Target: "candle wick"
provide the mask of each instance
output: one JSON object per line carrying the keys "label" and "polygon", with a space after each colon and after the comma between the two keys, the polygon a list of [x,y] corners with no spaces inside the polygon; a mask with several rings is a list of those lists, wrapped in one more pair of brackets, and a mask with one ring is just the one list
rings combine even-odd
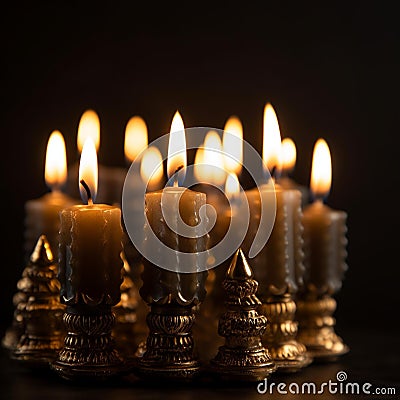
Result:
{"label": "candle wick", "polygon": [[89,187],[86,182],[82,179],[81,178],[80,183],[84,188],[87,194],[88,200],[88,205],[92,205],[93,203],[91,192]]}
{"label": "candle wick", "polygon": [[185,166],[181,165],[180,166],[179,165],[175,171],[174,176],[174,181],[173,185],[174,187],[178,187],[178,172]]}

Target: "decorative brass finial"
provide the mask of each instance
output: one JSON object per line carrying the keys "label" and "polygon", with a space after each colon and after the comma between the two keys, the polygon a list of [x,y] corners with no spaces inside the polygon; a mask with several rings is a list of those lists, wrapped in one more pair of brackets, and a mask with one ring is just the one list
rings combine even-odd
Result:
{"label": "decorative brass finial", "polygon": [[262,344],[261,338],[267,327],[267,318],[258,314],[256,310],[261,303],[256,296],[258,285],[257,281],[253,279],[253,273],[241,249],[238,249],[233,258],[222,285],[227,295],[226,303],[227,311],[220,317],[218,331],[219,335],[225,337],[225,344],[219,348],[218,354],[211,361],[210,370],[218,376],[228,380],[261,381],[275,371],[276,367],[270,356],[269,352]]}
{"label": "decorative brass finial", "polygon": [[23,272],[22,277],[18,282],[17,287],[24,296],[25,301],[19,303],[18,308],[20,315],[23,319],[24,328],[20,338],[12,354],[13,358],[32,364],[46,364],[56,358],[58,351],[62,348],[65,330],[62,322],[62,318],[65,308],[60,302],[60,284],[57,278],[57,267],[48,241],[45,235],[41,235],[30,258],[30,262]]}

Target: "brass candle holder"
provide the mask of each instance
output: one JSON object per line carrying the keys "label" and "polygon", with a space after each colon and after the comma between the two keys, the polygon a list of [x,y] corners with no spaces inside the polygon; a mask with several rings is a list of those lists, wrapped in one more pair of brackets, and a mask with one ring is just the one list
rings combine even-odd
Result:
{"label": "brass candle holder", "polygon": [[[116,347],[112,332],[115,322],[115,315],[112,308],[121,301],[121,291],[123,262],[121,257],[122,247],[122,233],[120,212],[117,208],[105,205],[98,205],[90,208],[89,218],[96,219],[97,224],[84,224],[86,215],[87,206],[75,206],[61,211],[61,220],[59,254],[59,278],[61,285],[61,302],[67,306],[63,319],[67,331],[63,346],[51,367],[59,376],[67,380],[82,381],[101,381],[115,377],[125,372],[126,366]],[[84,246],[80,240],[90,238],[90,245]]]}
{"label": "brass candle holder", "polygon": [[348,352],[349,348],[334,331],[335,321],[333,314],[336,308],[336,302],[333,297],[341,288],[344,274],[348,267],[346,262],[347,254],[347,223],[347,212],[334,209],[324,203],[331,187],[332,174],[330,150],[328,144],[322,139],[318,139],[314,146],[313,160],[310,185],[313,201],[304,208],[302,220],[304,228],[304,235],[305,271],[303,284],[300,288],[298,298],[298,318],[300,323],[299,338],[307,347],[317,361],[331,361]]}
{"label": "brass candle holder", "polygon": [[24,300],[18,303],[18,315],[23,320],[21,335],[12,352],[12,358],[34,366],[45,365],[56,358],[58,352],[62,347],[65,331],[62,321],[62,316],[65,310],[65,306],[61,304],[59,298],[60,284],[57,278],[57,266],[50,249],[50,245],[45,235],[41,235],[37,242],[35,249],[30,258],[30,262],[24,270],[22,276],[17,285],[18,289],[24,296]]}
{"label": "brass candle holder", "polygon": [[317,201],[305,208],[303,217],[304,231],[305,266],[304,283],[300,289],[297,302],[297,317],[299,321],[299,340],[304,343],[316,361],[324,362],[329,361],[335,361],[341,356],[349,352],[349,348],[335,332],[336,321],[333,315],[336,309],[336,301],[333,296],[341,289],[344,274],[348,267],[346,262],[347,252],[346,224],[347,214],[342,211],[333,210],[321,202]]}
{"label": "brass candle holder", "polygon": [[210,361],[210,368],[213,373],[224,379],[235,381],[259,381],[264,379],[276,370],[275,364],[272,360],[268,350],[263,346],[261,338],[267,328],[267,317],[258,314],[257,308],[262,304],[256,296],[258,284],[254,278],[252,271],[241,249],[239,249],[234,256],[222,285],[227,294],[226,304],[227,310],[219,319],[218,334],[225,338],[225,344],[219,348],[217,355]]}
{"label": "brass candle holder", "polygon": [[263,338],[263,343],[269,350],[279,372],[288,373],[296,372],[307,366],[312,362],[312,358],[305,345],[297,340],[298,324],[296,317],[296,296],[299,288],[302,284],[304,269],[303,234],[301,200],[301,192],[297,190],[285,190],[275,183],[275,188],[264,189],[261,193],[257,189],[245,192],[251,205],[249,230],[243,245],[247,255],[259,223],[259,216],[261,212],[261,196],[272,196],[276,197],[276,215],[274,225],[267,243],[257,255],[252,260],[252,265],[255,277],[259,284],[259,297],[262,302],[260,309],[261,313],[266,316],[269,322]]}
{"label": "brass candle holder", "polygon": [[297,337],[298,331],[298,323],[295,319],[296,311],[296,304],[291,293],[287,292],[282,295],[272,296],[266,299],[262,304],[260,309],[262,314],[266,316],[269,323],[263,338],[263,342],[269,350],[272,357],[280,372],[296,372],[309,365],[313,360],[305,345],[300,342]]}
{"label": "brass candle holder", "polygon": [[123,362],[118,352],[115,347],[115,343],[112,337],[111,332],[115,322],[115,317],[110,305],[103,304],[96,307],[82,304],[67,307],[63,320],[67,330],[64,346],[59,353],[57,358],[51,365],[52,369],[56,371],[62,378],[69,380],[103,380],[120,374],[123,369]]}
{"label": "brass candle holder", "polygon": [[349,352],[349,347],[344,343],[342,338],[336,334],[335,329],[336,320],[333,316],[336,309],[336,300],[328,294],[321,296],[314,296],[312,295],[304,296],[297,301],[297,313],[300,324],[298,339],[305,344],[308,350],[316,361],[325,362],[330,362],[335,361],[341,356]]}
{"label": "brass candle holder", "polygon": [[143,274],[143,285],[140,291],[142,297],[151,308],[147,316],[149,331],[145,346],[136,361],[134,369],[136,374],[142,378],[147,379],[188,380],[192,379],[200,373],[200,363],[195,348],[192,330],[195,319],[195,311],[205,296],[205,282],[208,272],[196,273],[177,273],[165,270],[145,262],[145,268]]}

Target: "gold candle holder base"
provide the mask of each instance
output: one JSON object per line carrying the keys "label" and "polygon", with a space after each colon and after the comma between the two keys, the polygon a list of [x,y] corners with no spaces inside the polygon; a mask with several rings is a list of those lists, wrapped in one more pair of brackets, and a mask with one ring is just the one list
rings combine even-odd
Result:
{"label": "gold candle holder base", "polygon": [[143,353],[136,360],[134,368],[136,375],[142,378],[153,380],[155,379],[185,381],[195,378],[200,373],[200,364],[194,352],[194,342],[192,332],[192,328],[195,318],[193,307],[189,306],[166,305],[162,306],[152,305],[150,313],[147,316],[147,322],[149,329],[149,333]]}
{"label": "gold candle holder base", "polygon": [[110,306],[87,307],[83,306],[69,306],[63,318],[67,332],[62,350],[58,353],[58,358],[51,364],[51,368],[63,378],[69,380],[105,380],[119,375],[124,372],[124,364],[117,351],[111,333],[112,328],[115,322],[115,317],[111,310]]}
{"label": "gold candle holder base", "polygon": [[217,355],[210,361],[210,370],[219,377],[226,380],[251,382],[263,380],[276,370],[276,365],[272,360],[269,352],[262,344],[261,338],[267,327],[267,317],[258,314],[256,310],[261,303],[255,294],[259,283],[253,278],[253,274],[241,249],[239,249],[234,256],[222,285],[227,295],[226,303],[227,310],[219,320],[218,331],[219,335],[225,338],[225,344],[219,348]]}
{"label": "gold candle holder base", "polygon": [[319,298],[298,300],[297,305],[297,312],[299,324],[298,340],[306,346],[309,352],[317,362],[330,362],[337,361],[340,356],[348,353],[350,349],[334,331],[335,321],[333,314],[336,309],[336,300],[328,295]]}
{"label": "gold candle holder base", "polygon": [[311,355],[304,344],[300,343],[297,339],[298,324],[294,319],[296,311],[296,304],[289,293],[280,296],[276,296],[267,300],[261,307],[262,314],[266,316],[269,323],[267,326],[266,332],[263,337],[263,342],[270,352],[271,356],[277,367],[277,372],[290,373],[297,372],[310,364],[313,360]]}

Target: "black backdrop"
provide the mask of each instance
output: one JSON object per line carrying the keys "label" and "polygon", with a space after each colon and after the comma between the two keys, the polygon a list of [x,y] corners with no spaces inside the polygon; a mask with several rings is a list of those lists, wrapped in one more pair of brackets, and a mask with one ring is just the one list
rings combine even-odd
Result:
{"label": "black backdrop", "polygon": [[24,202],[45,193],[44,170],[45,147],[51,131],[58,128],[65,136],[69,164],[76,161],[76,134],[79,118],[85,109],[94,108],[101,118],[101,146],[98,160],[107,165],[124,165],[123,142],[125,123],[135,114],[141,115],[148,123],[150,140],[168,132],[172,116],[177,109],[181,112],[186,126],[209,126],[221,128],[229,115],[237,114],[243,122],[245,139],[261,151],[262,114],[265,103],[270,100],[277,112],[283,137],[292,136],[298,147],[298,161],[293,177],[301,183],[308,185],[314,141],[323,136],[331,147],[333,166],[333,185],[328,201],[331,206],[348,212],[348,272],[338,299],[337,321],[340,327],[362,325],[369,329],[379,326],[391,331],[398,304],[399,272],[398,253],[399,249],[398,160],[398,94],[399,48],[398,23],[394,10],[377,2],[326,3],[278,7],[275,3],[265,2],[263,6],[243,4],[223,7],[201,3],[178,5],[109,2],[107,7],[94,3],[81,2],[52,4],[10,2],[0,13],[1,45],[1,203],[2,237],[0,279],[1,329],[10,322],[12,313],[12,295],[23,267],[22,259]]}

